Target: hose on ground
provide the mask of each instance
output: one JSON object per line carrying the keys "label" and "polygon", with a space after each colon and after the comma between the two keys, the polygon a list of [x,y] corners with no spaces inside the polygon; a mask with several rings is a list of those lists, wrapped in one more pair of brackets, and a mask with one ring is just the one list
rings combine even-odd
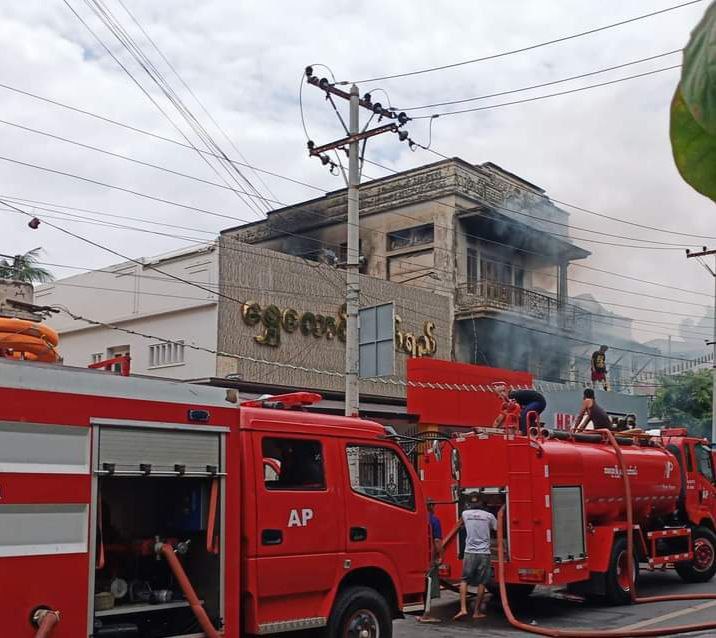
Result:
{"label": "hose on ground", "polygon": [[[533,634],[557,638],[635,638],[651,636],[664,636],[716,629],[716,621],[661,628],[639,629],[591,630],[580,630],[539,627],[522,622],[515,617],[510,607],[505,580],[505,557],[504,528],[505,506],[503,505],[498,514],[497,544],[498,548],[498,581],[501,601],[505,615],[509,623],[516,628]],[[631,487],[626,465],[619,444],[610,430],[599,430],[606,438],[615,451],[623,480],[626,503],[627,533],[627,566],[631,599],[636,605],[656,602],[689,601],[716,599],[716,594],[672,595],[637,598],[633,579],[634,573],[633,505],[631,495]]]}

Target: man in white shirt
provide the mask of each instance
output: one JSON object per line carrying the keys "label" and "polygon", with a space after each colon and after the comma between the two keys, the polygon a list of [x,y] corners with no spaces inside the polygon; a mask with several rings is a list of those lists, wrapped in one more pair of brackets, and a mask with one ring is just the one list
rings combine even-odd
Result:
{"label": "man in white shirt", "polygon": [[468,616],[467,599],[468,585],[477,587],[477,599],[472,619],[481,619],[487,616],[481,612],[481,607],[485,593],[485,587],[491,577],[491,547],[490,543],[491,531],[497,529],[496,517],[484,509],[482,499],[478,493],[471,493],[468,497],[468,508],[462,512],[461,525],[466,530],[466,537],[462,576],[460,587],[460,610],[453,620],[459,620]]}

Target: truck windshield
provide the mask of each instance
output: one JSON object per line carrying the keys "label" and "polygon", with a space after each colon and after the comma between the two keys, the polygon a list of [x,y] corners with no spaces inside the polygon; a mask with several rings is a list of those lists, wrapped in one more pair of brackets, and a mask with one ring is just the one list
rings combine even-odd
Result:
{"label": "truck windshield", "polygon": [[702,444],[695,445],[695,447],[698,469],[700,473],[712,483],[716,483],[716,479],[714,472],[713,461],[711,451],[708,447]]}

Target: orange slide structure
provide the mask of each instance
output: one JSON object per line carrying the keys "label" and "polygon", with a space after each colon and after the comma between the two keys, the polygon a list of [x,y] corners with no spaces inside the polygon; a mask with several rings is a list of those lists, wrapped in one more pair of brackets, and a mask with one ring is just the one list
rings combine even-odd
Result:
{"label": "orange slide structure", "polygon": [[13,318],[0,318],[0,357],[54,363],[59,360],[59,354],[57,350],[59,339],[57,332],[44,324],[31,321]]}

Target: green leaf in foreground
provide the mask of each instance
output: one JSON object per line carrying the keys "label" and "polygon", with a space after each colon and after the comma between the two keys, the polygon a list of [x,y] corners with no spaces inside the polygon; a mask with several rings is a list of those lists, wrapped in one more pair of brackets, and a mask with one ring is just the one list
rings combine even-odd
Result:
{"label": "green leaf in foreground", "polygon": [[716,2],[712,2],[702,19],[692,32],[690,40],[684,51],[683,64],[681,80],[681,91],[685,102],[696,121],[712,135],[716,135]]}
{"label": "green leaf in foreground", "polygon": [[716,202],[716,135],[711,135],[699,125],[692,115],[683,98],[680,88],[677,88],[671,106],[670,129],[670,135],[674,159],[681,176],[696,190]]}

